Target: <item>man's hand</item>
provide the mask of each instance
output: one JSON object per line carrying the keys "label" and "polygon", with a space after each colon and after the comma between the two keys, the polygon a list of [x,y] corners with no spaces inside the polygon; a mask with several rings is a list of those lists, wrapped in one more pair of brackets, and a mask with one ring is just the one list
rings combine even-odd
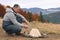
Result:
{"label": "man's hand", "polygon": [[29,26],[25,24],[24,27],[24,28],[28,28]]}

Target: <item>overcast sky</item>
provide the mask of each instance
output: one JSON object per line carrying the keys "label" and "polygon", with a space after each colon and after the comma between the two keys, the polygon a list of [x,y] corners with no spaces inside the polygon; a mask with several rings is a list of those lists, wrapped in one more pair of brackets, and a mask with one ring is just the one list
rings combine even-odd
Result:
{"label": "overcast sky", "polygon": [[28,8],[37,7],[45,9],[49,8],[53,8],[60,7],[60,0],[0,0],[0,2],[1,4],[13,6],[14,4],[18,4],[22,7],[20,8]]}

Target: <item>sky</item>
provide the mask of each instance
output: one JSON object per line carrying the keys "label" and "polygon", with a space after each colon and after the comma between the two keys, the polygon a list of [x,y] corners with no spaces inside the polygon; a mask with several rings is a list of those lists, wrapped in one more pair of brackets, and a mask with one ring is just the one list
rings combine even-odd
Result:
{"label": "sky", "polygon": [[15,4],[19,4],[21,8],[31,8],[36,7],[44,9],[53,8],[55,8],[60,7],[60,0],[0,0],[0,3],[6,5],[10,5],[11,7]]}

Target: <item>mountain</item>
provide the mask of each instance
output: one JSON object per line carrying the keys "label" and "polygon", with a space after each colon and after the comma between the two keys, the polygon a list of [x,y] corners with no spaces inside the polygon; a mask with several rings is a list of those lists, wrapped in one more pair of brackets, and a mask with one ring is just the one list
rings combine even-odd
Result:
{"label": "mountain", "polygon": [[23,11],[29,12],[27,11],[34,13],[38,13],[39,15],[40,11],[44,13],[42,14],[45,14],[47,10],[46,9],[38,8],[34,7],[36,8],[32,8],[26,9],[28,8],[23,8],[22,7]]}
{"label": "mountain", "polygon": [[47,9],[47,12],[48,14],[58,12],[60,11],[60,7],[56,8],[51,8]]}
{"label": "mountain", "polygon": [[38,13],[39,15],[40,11],[44,13],[43,14],[44,19],[50,21],[48,22],[56,23],[60,23],[60,7],[58,8],[52,8],[46,9],[36,8],[32,8],[26,9],[28,8],[23,8],[23,10],[29,12],[27,11],[34,13]]}
{"label": "mountain", "polygon": [[23,8],[22,7],[23,11],[29,12],[27,11],[34,13],[38,13],[39,15],[40,11],[43,11],[43,9],[39,8],[32,8],[26,9],[28,8]]}
{"label": "mountain", "polygon": [[49,20],[47,21],[54,23],[59,23],[60,25],[60,12],[56,12],[54,13],[53,13],[46,15],[43,16],[45,20]]}
{"label": "mountain", "polygon": [[24,11],[29,12],[27,11],[34,13],[38,13],[39,15],[40,11],[43,12],[43,16],[44,15],[56,12],[60,11],[60,7],[56,8],[53,8],[45,9],[34,7],[36,8],[32,8],[26,9],[28,8],[22,8]]}

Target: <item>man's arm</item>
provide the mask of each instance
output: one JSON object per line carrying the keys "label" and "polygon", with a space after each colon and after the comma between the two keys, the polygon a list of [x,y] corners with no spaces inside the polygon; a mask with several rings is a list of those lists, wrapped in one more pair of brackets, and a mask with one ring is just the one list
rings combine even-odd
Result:
{"label": "man's arm", "polygon": [[8,19],[9,18],[12,22],[13,24],[24,27],[24,25],[18,22],[16,19],[15,15],[13,13],[9,13]]}

